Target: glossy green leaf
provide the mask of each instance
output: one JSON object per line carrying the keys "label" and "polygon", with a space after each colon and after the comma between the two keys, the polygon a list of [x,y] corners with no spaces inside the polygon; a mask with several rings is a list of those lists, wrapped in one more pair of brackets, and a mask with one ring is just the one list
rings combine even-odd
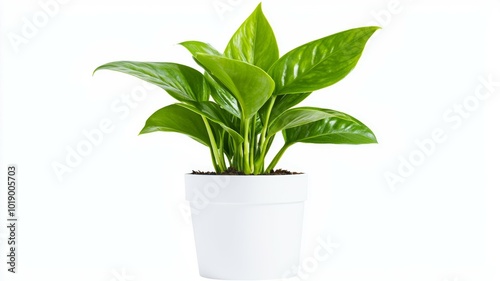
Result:
{"label": "glossy green leaf", "polygon": [[211,95],[215,102],[221,106],[224,109],[236,117],[241,118],[241,111],[240,111],[237,99],[225,88],[217,82],[207,73],[205,73],[205,77],[210,84],[213,88]]}
{"label": "glossy green leaf", "polygon": [[208,100],[210,94],[211,88],[203,75],[198,71],[190,67],[181,64],[162,62],[145,62],[123,61],[116,61],[99,66],[94,72],[105,69],[120,72],[131,75],[160,87],[166,91],[174,98],[180,101],[204,101]]}
{"label": "glossy green leaf", "polygon": [[270,76],[261,69],[257,67],[244,62],[217,56],[203,54],[199,54],[194,57],[200,65],[221,84],[232,93],[238,102],[242,115],[242,119],[247,119],[253,116],[266,102],[270,97],[274,89],[274,82]]}
{"label": "glossy green leaf", "polygon": [[332,85],[346,76],[356,65],[361,55],[367,41],[371,36],[380,27],[362,27],[341,32],[313,41],[294,49],[283,56],[269,69],[269,73],[276,83],[275,94],[286,94],[310,92]]}
{"label": "glossy green leaf", "polygon": [[344,117],[344,114],[333,110],[313,107],[300,107],[285,111],[274,120],[271,124],[269,128],[268,134],[273,135],[282,130],[303,125],[323,119],[330,117],[335,117],[340,118]]}
{"label": "glossy green leaf", "polygon": [[231,121],[231,116],[220,108],[220,106],[213,102],[206,101],[204,102],[193,102],[189,104],[179,104],[179,105],[205,117],[211,121],[221,126],[224,130],[228,132],[233,139],[239,144],[243,141],[243,137],[236,131],[234,126]]}
{"label": "glossy green leaf", "polygon": [[272,109],[270,117],[270,120],[274,120],[274,119],[285,111],[294,106],[298,104],[310,95],[312,93],[307,93],[293,94],[279,95],[277,96]]}
{"label": "glossy green leaf", "polygon": [[204,122],[200,115],[178,104],[173,104],[160,109],[154,113],[148,118],[144,127],[139,134],[142,134],[160,131],[181,133],[189,136],[199,142],[207,146],[210,146],[210,141]]}
{"label": "glossy green leaf", "polygon": [[336,112],[339,116],[325,118],[314,122],[284,130],[283,135],[286,143],[291,144],[299,142],[306,143],[318,143],[341,144],[362,144],[377,143],[376,137],[368,127],[353,117],[340,112]]}
{"label": "glossy green leaf", "polygon": [[179,44],[181,45],[187,49],[193,56],[199,53],[206,54],[214,55],[218,55],[221,56],[220,52],[219,52],[213,47],[210,44],[198,41],[186,41]]}
{"label": "glossy green leaf", "polygon": [[[240,117],[241,115],[240,111],[238,107],[238,103],[236,99],[225,89],[220,85],[209,75],[205,73],[205,78],[210,84],[213,88],[211,95],[215,102],[216,102],[224,109],[235,116]],[[198,54],[205,54],[221,56],[221,54],[213,47],[209,44],[203,42],[195,41],[187,41],[179,44],[183,46],[194,56]]]}
{"label": "glossy green leaf", "polygon": [[267,71],[271,65],[279,59],[279,52],[278,47],[274,33],[262,10],[260,3],[253,13],[248,17],[234,34],[225,49],[224,53],[227,57],[249,63],[259,67]]}

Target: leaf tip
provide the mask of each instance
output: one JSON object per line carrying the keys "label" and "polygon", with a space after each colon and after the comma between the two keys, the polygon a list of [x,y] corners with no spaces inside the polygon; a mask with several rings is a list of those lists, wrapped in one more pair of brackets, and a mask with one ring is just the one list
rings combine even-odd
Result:
{"label": "leaf tip", "polygon": [[149,133],[151,133],[152,132],[151,128],[145,125],[143,129],[141,129],[141,130],[138,134],[138,136],[143,135]]}
{"label": "leaf tip", "polygon": [[100,66],[93,70],[95,71],[92,72],[92,76],[94,76],[97,71],[101,69],[102,65]]}
{"label": "leaf tip", "polygon": [[263,16],[262,3],[263,2],[260,2],[255,9],[252,14],[253,15],[259,16]]}
{"label": "leaf tip", "polygon": [[368,27],[372,29],[372,33],[375,33],[377,30],[384,29],[380,26],[370,26]]}
{"label": "leaf tip", "polygon": [[93,77],[95,73],[100,70],[105,69],[109,69],[110,64],[112,64],[111,61],[110,63],[106,63],[99,66],[92,72],[92,75]]}

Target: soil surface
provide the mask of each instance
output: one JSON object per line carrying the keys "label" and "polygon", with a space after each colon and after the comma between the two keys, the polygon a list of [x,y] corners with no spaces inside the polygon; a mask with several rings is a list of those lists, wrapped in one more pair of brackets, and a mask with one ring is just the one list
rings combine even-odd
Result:
{"label": "soil surface", "polygon": [[[230,167],[225,171],[219,174],[215,172],[197,171],[192,170],[192,174],[205,175],[246,175],[242,172],[237,170],[232,167]],[[280,169],[276,169],[278,170],[271,170],[271,172],[267,174],[262,174],[265,175],[289,175],[302,174],[304,173],[297,172],[293,172],[286,170]]]}

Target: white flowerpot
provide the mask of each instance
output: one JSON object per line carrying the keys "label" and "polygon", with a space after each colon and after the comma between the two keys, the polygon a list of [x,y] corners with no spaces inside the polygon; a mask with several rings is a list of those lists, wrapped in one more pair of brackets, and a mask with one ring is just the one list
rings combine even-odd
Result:
{"label": "white flowerpot", "polygon": [[235,280],[256,280],[279,279],[286,275],[290,277],[289,273],[291,269],[299,264],[304,202],[307,196],[307,176],[303,174],[295,175],[249,176],[203,175],[187,174],[185,178],[186,182],[186,198],[190,203],[199,270],[201,276],[214,279]]}

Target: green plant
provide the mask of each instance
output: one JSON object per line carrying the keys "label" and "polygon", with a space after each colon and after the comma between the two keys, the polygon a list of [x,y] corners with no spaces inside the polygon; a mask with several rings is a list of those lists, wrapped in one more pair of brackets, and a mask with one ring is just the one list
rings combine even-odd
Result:
{"label": "green plant", "polygon": [[[263,174],[272,171],[287,148],[296,143],[364,144],[377,142],[373,132],[358,120],[344,113],[329,109],[310,107],[294,107],[313,92],[331,85],[343,79],[356,65],[369,38],[380,27],[363,27],[344,31],[308,43],[294,49],[280,57],[274,33],[259,4],[253,13],[248,17],[231,38],[224,52],[220,53],[209,44],[197,41],[180,42],[192,55],[195,61],[205,70],[204,74],[188,66],[167,62],[146,62],[118,61],[105,64],[94,70],[108,69],[132,75],[162,88],[179,102],[160,109],[148,119],[140,134],[159,131],[176,132],[186,134],[209,148],[214,168],[220,174],[229,166],[246,174]],[[266,168],[265,158],[278,132],[282,132],[285,143]]]}

